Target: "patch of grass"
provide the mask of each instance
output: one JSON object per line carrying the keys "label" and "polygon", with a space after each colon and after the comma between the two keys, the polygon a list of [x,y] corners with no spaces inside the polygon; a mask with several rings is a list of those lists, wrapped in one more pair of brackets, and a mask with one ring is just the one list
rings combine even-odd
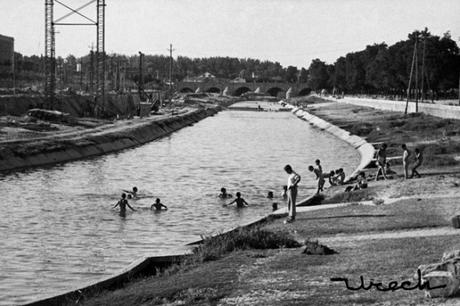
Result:
{"label": "patch of grass", "polygon": [[240,228],[232,232],[214,237],[205,238],[202,244],[194,249],[194,255],[192,260],[199,262],[203,262],[220,258],[224,255],[235,250],[259,249],[295,248],[300,247],[300,243],[293,239],[291,235],[286,231],[273,232],[259,227],[255,227],[253,228]]}
{"label": "patch of grass", "polygon": [[[364,205],[351,205],[343,207],[313,211],[306,213],[299,213],[296,217],[296,222],[289,225],[290,229],[297,231],[297,235],[308,237],[319,237],[340,234],[346,234],[383,231],[449,226],[452,215],[456,208],[457,202],[455,199],[444,198],[442,199],[413,199],[401,200],[392,204],[384,204],[376,206]],[[266,225],[266,229],[274,231],[282,230],[287,227],[280,220],[276,220]]]}

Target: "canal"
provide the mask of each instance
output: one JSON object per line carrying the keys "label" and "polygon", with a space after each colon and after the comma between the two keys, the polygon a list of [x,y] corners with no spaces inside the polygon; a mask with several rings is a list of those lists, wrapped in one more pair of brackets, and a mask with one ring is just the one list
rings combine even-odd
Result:
{"label": "canal", "polygon": [[[0,175],[0,184],[3,200],[3,216],[0,223],[0,305],[7,305],[27,302],[73,289],[118,271],[139,257],[165,253],[208,234],[220,232],[270,213],[273,201],[283,205],[279,195],[287,177],[283,170],[284,164],[290,164],[302,177],[298,198],[303,199],[314,193],[315,185],[313,174],[306,169],[317,158],[321,159],[324,171],[343,167],[348,175],[359,162],[359,155],[352,147],[330,135],[312,127],[288,112],[259,112],[227,110],[159,140],[114,154],[47,167]],[[128,213],[126,218],[121,218],[116,210],[111,208],[117,201],[123,189],[130,189],[136,185],[142,198],[129,203],[138,211]],[[221,186],[234,195],[238,190],[249,204],[248,208],[240,210],[222,205],[226,202],[217,198]],[[158,213],[150,210],[150,206],[158,196],[169,211]],[[277,198],[269,200],[265,197],[272,190]]]}

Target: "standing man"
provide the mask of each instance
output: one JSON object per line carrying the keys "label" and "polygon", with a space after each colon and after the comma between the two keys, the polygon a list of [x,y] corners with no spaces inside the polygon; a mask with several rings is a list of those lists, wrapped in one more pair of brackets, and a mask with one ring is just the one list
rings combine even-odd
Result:
{"label": "standing man", "polygon": [[407,148],[406,144],[402,144],[401,148],[403,149],[402,161],[403,165],[404,173],[404,179],[408,179],[409,177],[408,172],[409,160],[410,152]]}
{"label": "standing man", "polygon": [[385,168],[386,162],[386,150],[387,146],[384,142],[379,150],[378,149],[377,156],[377,165],[378,169],[375,177],[375,181],[377,181],[381,171],[385,180],[387,179],[386,174]]}
{"label": "standing man", "polygon": [[284,221],[286,222],[284,223],[289,223],[294,221],[295,220],[296,212],[296,202],[297,190],[297,186],[301,179],[301,178],[297,173],[293,171],[292,167],[289,165],[285,165],[284,169],[289,176],[288,179],[287,187],[288,205],[288,219]]}

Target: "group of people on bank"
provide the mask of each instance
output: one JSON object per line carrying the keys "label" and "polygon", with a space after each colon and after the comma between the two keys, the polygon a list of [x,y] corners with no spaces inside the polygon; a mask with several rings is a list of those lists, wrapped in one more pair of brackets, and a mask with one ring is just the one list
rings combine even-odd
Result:
{"label": "group of people on bank", "polygon": [[[414,175],[420,178],[421,176],[417,170],[421,166],[423,162],[423,154],[420,148],[414,148],[414,154],[409,150],[406,144],[401,144],[402,154],[402,162],[404,175],[404,179],[409,179],[414,177]],[[376,172],[375,178],[376,182],[378,180],[381,174],[385,180],[392,174],[397,174],[390,169],[390,164],[387,160],[387,144],[383,143],[378,150],[376,154],[377,174]],[[411,170],[410,176],[409,174],[409,170]]]}

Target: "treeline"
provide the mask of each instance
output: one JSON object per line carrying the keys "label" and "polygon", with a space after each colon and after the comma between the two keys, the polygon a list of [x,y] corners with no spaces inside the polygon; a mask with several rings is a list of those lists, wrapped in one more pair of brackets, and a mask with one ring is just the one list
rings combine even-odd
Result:
{"label": "treeline", "polygon": [[414,64],[411,89],[417,85],[419,96],[421,92],[421,85],[423,80],[424,91],[432,94],[445,93],[458,91],[459,82],[460,62],[459,48],[448,31],[441,37],[433,35],[426,29],[422,31],[415,31],[408,35],[407,39],[390,46],[384,43],[367,46],[364,50],[350,53],[338,58],[334,64],[327,64],[319,59],[313,60],[308,70],[308,85],[311,89],[316,91],[324,89],[338,93],[355,94],[405,95],[408,88],[415,46],[417,40],[416,58]]}
{"label": "treeline", "polygon": [[[419,89],[423,80],[425,92],[454,92],[458,89],[460,65],[459,48],[448,31],[441,37],[432,34],[426,29],[422,31],[415,31],[409,34],[407,39],[389,46],[385,43],[370,45],[361,51],[349,53],[340,57],[332,64],[328,64],[318,59],[313,60],[308,69],[291,66],[285,67],[277,62],[227,57],[193,58],[179,56],[173,60],[172,78],[174,82],[208,72],[219,78],[230,79],[241,77],[248,81],[271,82],[306,83],[309,88],[316,91],[326,90],[337,93],[356,94],[405,95],[409,82],[415,44],[417,40],[417,60],[415,66],[418,78],[412,77],[412,89],[417,84]],[[65,58],[58,57],[56,61],[56,72],[59,87],[79,87],[88,88],[88,83],[94,76],[96,61],[93,53],[80,58],[70,55]],[[115,74],[123,73],[129,86],[136,87],[140,79],[139,55],[129,56],[113,54],[106,56],[107,81],[116,79]],[[163,85],[169,78],[170,57],[163,55],[145,55],[142,72],[144,83],[155,82]],[[20,80],[43,80],[43,56],[26,56],[16,53],[16,77]],[[1,78],[10,77],[10,75],[0,75]],[[82,81],[87,86],[81,86]],[[77,66],[82,67],[77,71]]]}

